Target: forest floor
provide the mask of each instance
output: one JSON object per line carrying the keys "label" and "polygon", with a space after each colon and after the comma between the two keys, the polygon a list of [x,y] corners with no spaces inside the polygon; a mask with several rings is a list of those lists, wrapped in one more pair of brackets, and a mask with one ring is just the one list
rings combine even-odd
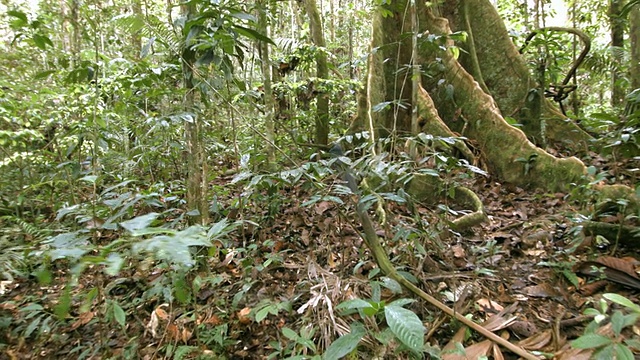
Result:
{"label": "forest floor", "polygon": [[[164,358],[280,359],[298,355],[308,358],[320,353],[339,335],[347,333],[353,320],[363,321],[369,330],[354,358],[410,358],[388,332],[382,318],[360,319],[357,314],[343,315],[334,308],[344,300],[378,298],[388,303],[396,299],[413,297],[406,291],[400,291],[380,273],[359,235],[361,228],[354,215],[352,202],[345,197],[343,204],[324,200],[307,205],[314,188],[303,183],[265,196],[270,202],[253,201],[238,211],[231,211],[225,215],[234,220],[251,219],[227,241],[209,250],[208,263],[180,279],[171,268],[154,266],[148,261],[127,264],[118,276],[106,276],[99,267],[85,271],[76,287],[67,285],[68,267],[54,262],[54,277],[49,285],[40,285],[35,278],[19,279],[2,289],[0,313],[11,315],[13,328],[0,338],[7,345],[0,359],[123,358],[159,359]],[[502,310],[487,327],[528,350],[555,354],[558,359],[580,358],[578,351],[567,350],[569,341],[582,335],[591,318],[582,315],[587,307],[601,308],[597,301],[603,293],[614,292],[640,304],[638,289],[625,287],[605,277],[589,278],[579,271],[598,263],[615,270],[631,269],[635,277],[640,258],[637,249],[602,243],[580,232],[580,209],[565,194],[528,191],[480,178],[469,185],[482,198],[489,221],[461,235],[447,230],[447,222],[454,212],[417,205],[411,214],[406,206],[392,202],[385,204],[386,225],[377,228],[393,263],[422,289],[480,324]],[[443,358],[458,359],[452,339],[463,342],[468,352],[500,355],[478,335],[464,336],[461,325],[426,302],[416,301],[406,307],[419,316],[427,330],[424,342],[435,348],[453,350]],[[72,294],[71,315],[61,321],[51,314],[66,290]],[[227,208],[242,192],[240,185],[237,191],[217,200]],[[621,334],[622,339],[638,337],[638,327],[630,327]],[[230,178],[217,178],[217,186],[228,186]],[[173,290],[175,302],[166,301]],[[119,308],[126,314],[123,328],[122,319]],[[515,358],[505,350],[504,358]],[[379,214],[370,213],[379,223]]]}

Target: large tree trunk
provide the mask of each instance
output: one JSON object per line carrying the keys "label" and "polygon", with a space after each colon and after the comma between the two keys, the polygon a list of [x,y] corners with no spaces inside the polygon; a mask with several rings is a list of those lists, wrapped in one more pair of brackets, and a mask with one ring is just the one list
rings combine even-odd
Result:
{"label": "large tree trunk", "polygon": [[[455,0],[446,2],[441,11],[442,15],[448,19],[451,27],[454,31],[465,31],[471,35],[466,44],[461,44],[466,51],[461,53],[460,64],[471,74],[479,73],[483,76],[478,80],[481,85],[485,84],[502,114],[519,120],[525,126],[523,129],[530,139],[539,137],[539,126],[530,125],[531,121],[539,120],[544,122],[544,139],[538,139],[540,143],[548,144],[561,143],[566,145],[581,144],[592,137],[568,120],[548,99],[531,96],[540,86],[531,76],[526,64],[511,40],[507,30],[495,7],[488,0]],[[540,106],[538,114],[532,114],[532,107]],[[540,119],[530,119],[538,115]]]}
{"label": "large tree trunk", "polygon": [[[578,182],[585,172],[585,166],[576,158],[558,159],[530,143],[522,131],[509,125],[503,118],[503,113],[517,118],[522,103],[532,86],[528,72],[521,58],[510,41],[503,24],[488,0],[471,1],[467,8],[470,22],[477,22],[474,31],[478,58],[482,60],[480,70],[493,97],[485,92],[478,83],[454,57],[450,51],[442,51],[440,44],[425,44],[420,55],[423,69],[438,67],[440,71],[436,76],[421,78],[427,91],[418,93],[418,104],[409,104],[413,96],[409,69],[411,50],[411,37],[403,36],[402,29],[410,29],[411,21],[405,8],[408,1],[396,1],[385,7],[392,15],[383,16],[379,14],[375,17],[372,38],[372,49],[378,49],[370,55],[369,70],[365,92],[367,108],[358,112],[365,122],[369,119],[378,134],[383,136],[392,133],[409,133],[411,129],[411,107],[431,103],[426,97],[432,97],[439,118],[434,118],[434,112],[419,108],[419,116],[427,121],[441,121],[474,141],[481,151],[489,169],[499,178],[516,185],[539,188],[554,191],[566,189],[572,182]],[[450,31],[447,20],[436,16],[424,1],[417,1],[417,7],[423,34],[449,35]],[[448,1],[444,8],[453,14],[459,9],[457,1]],[[389,104],[383,111],[372,111],[382,107],[377,104]],[[545,106],[542,111],[553,112]],[[487,10],[479,16],[480,9]],[[495,68],[488,65],[493,63]]]}

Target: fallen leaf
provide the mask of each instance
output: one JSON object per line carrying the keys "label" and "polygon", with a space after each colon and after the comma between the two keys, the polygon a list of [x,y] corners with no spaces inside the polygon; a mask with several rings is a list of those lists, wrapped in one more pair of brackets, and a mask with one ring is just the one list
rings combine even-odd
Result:
{"label": "fallen leaf", "polygon": [[238,312],[237,315],[238,318],[240,323],[244,325],[249,324],[251,321],[249,315],[251,312],[251,308],[247,307],[245,307]]}
{"label": "fallen leaf", "polygon": [[544,330],[543,332],[533,335],[519,342],[518,345],[527,350],[541,350],[550,343],[552,339],[551,330]]}
{"label": "fallen leaf", "polygon": [[81,326],[86,324],[92,320],[95,314],[94,312],[88,311],[83,313],[82,313],[75,322],[71,325],[71,329],[74,330],[80,327]]}

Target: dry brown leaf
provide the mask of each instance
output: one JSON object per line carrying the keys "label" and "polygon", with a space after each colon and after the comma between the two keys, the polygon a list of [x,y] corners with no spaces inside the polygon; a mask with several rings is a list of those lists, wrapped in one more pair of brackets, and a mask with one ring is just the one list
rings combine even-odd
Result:
{"label": "dry brown leaf", "polygon": [[186,343],[190,340],[192,336],[192,332],[185,328],[181,332],[181,340],[185,343]]}
{"label": "dry brown leaf", "polygon": [[175,324],[169,324],[166,328],[169,338],[173,340],[180,340],[181,335],[180,332],[178,328]]}
{"label": "dry brown leaf", "polygon": [[604,275],[606,279],[636,289],[640,289],[640,277],[636,274],[634,262],[608,256],[604,256],[592,261],[586,261],[581,263],[574,268],[574,272],[591,276],[596,276],[598,277]]}
{"label": "dry brown leaf", "polygon": [[154,312],[157,317],[162,320],[168,320],[169,318],[169,316],[167,312],[163,309],[159,307],[157,308],[156,308]]}
{"label": "dry brown leaf", "polygon": [[528,321],[514,321],[508,328],[521,337],[529,337],[534,335],[538,333],[537,327],[532,323]]}
{"label": "dry brown leaf", "polygon": [[71,329],[74,330],[80,327],[81,326],[86,324],[93,319],[93,318],[95,314],[96,313],[89,311],[82,313],[75,322],[71,325]]}
{"label": "dry brown leaf", "polygon": [[494,332],[506,328],[512,324],[517,318],[516,316],[511,317],[507,319],[504,315],[496,314],[488,318],[482,325],[485,329]]}
{"label": "dry brown leaf", "polygon": [[451,339],[443,349],[443,353],[449,351],[454,351],[456,348],[456,343],[463,343],[466,331],[468,329],[466,326],[462,326]]}
{"label": "dry brown leaf", "polygon": [[602,264],[606,266],[623,272],[634,278],[640,279],[637,274],[634,265],[638,261],[631,257],[626,257],[622,259],[614,257],[608,256],[603,256],[595,260],[595,262]]}
{"label": "dry brown leaf", "polygon": [[593,354],[593,349],[578,349],[570,348],[566,350],[562,350],[554,355],[554,359],[559,360],[589,360]]}
{"label": "dry brown leaf", "polygon": [[500,348],[497,344],[493,343],[492,346],[493,359],[496,360],[504,360],[504,356]]}
{"label": "dry brown leaf", "polygon": [[216,315],[214,314],[212,315],[206,319],[204,321],[205,324],[209,324],[215,326],[221,325],[224,322]]}
{"label": "dry brown leaf", "polygon": [[498,312],[503,311],[504,307],[492,300],[486,298],[482,298],[475,302],[480,307],[480,311],[485,312],[489,310],[495,310],[493,311]]}
{"label": "dry brown leaf", "polygon": [[315,211],[317,215],[321,215],[333,206],[333,205],[331,202],[327,201],[324,201],[317,203],[315,207]]}
{"label": "dry brown leaf", "polygon": [[517,344],[527,350],[540,350],[544,348],[544,347],[551,342],[552,336],[551,330],[544,330],[543,332],[536,334],[521,341]]}
{"label": "dry brown leaf", "polygon": [[484,356],[487,356],[494,343],[489,340],[484,340],[484,341],[469,346],[465,348],[465,353],[464,355],[456,353],[443,353],[442,360],[460,360],[477,359]]}
{"label": "dry brown leaf", "polygon": [[592,295],[604,288],[609,282],[606,280],[599,280],[592,283],[589,283],[584,285],[580,287],[580,291],[583,295],[588,296]]}
{"label": "dry brown leaf", "polygon": [[453,254],[454,258],[463,258],[466,256],[464,248],[461,245],[457,244],[452,247]]}
{"label": "dry brown leaf", "polygon": [[527,287],[523,288],[520,292],[528,296],[540,298],[557,297],[561,295],[557,290],[550,285],[545,283],[546,284],[541,284]]}
{"label": "dry brown leaf", "polygon": [[240,323],[244,325],[248,324],[252,321],[251,320],[249,316],[251,309],[252,308],[246,307],[237,312],[237,316],[239,320]]}
{"label": "dry brown leaf", "polygon": [[157,338],[157,330],[159,323],[158,317],[157,316],[155,312],[154,311],[151,315],[149,322],[147,323],[145,327],[147,331],[151,333],[153,338]]}

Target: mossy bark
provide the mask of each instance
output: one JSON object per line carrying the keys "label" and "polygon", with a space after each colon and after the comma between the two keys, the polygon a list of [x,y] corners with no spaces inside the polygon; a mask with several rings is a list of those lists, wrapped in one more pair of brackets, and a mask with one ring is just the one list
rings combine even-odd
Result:
{"label": "mossy bark", "polygon": [[[442,16],[448,18],[451,29],[455,31],[466,31],[474,35],[464,44],[460,44],[467,52],[461,52],[460,63],[471,74],[481,71],[483,81],[496,103],[502,115],[511,117],[521,121],[532,116],[527,100],[532,92],[538,89],[539,85],[532,77],[523,58],[511,40],[507,30],[495,7],[488,0],[448,0],[441,10]],[[535,115],[545,124],[544,138],[540,143],[561,143],[565,146],[576,146],[575,151],[583,151],[583,144],[592,137],[582,130],[559,111],[548,99],[544,98],[541,102],[540,113]],[[541,136],[539,126],[531,126],[525,130],[531,139]]]}
{"label": "mossy bark", "polygon": [[[449,51],[429,51],[420,52],[425,69],[436,57],[441,67],[440,77],[436,79],[422,78],[423,83],[434,105],[421,96],[422,105],[433,109],[420,111],[432,114],[430,118],[443,120],[447,127],[473,140],[480,149],[490,171],[500,179],[519,186],[545,189],[549,191],[566,190],[570,184],[579,182],[585,172],[585,166],[576,158],[559,159],[532,144],[522,131],[509,125],[504,119],[498,103],[478,85],[474,79]],[[370,121],[379,135],[410,133],[411,104],[406,103],[411,97],[411,83],[408,79],[411,48],[410,37],[403,33],[401,29],[410,29],[410,19],[404,9],[408,1],[398,1],[383,8],[392,15],[383,16],[379,13],[374,19],[372,41],[365,95],[367,102],[367,109],[360,109],[359,114],[365,124]],[[515,88],[526,93],[530,78],[514,46],[510,44],[511,53],[506,54],[507,59],[497,63],[510,68],[510,76],[505,78],[511,85],[507,87],[492,82],[502,71],[489,68],[481,68],[488,87],[497,93],[511,94]],[[436,16],[423,0],[417,3],[424,38],[427,34],[448,35],[451,31],[446,19]],[[493,28],[475,32],[475,39],[482,38],[491,30],[494,44],[503,41],[510,41],[504,29],[504,37]],[[510,96],[510,100],[503,104],[505,108],[518,109],[516,97]],[[475,2],[470,2],[469,9],[471,23],[481,16],[476,16]],[[480,45],[484,49],[477,57],[492,56],[484,45]],[[433,123],[425,122],[422,130],[433,131]],[[381,111],[373,111],[377,104],[389,104]],[[492,20],[504,28],[500,18]],[[453,88],[453,94],[443,94]],[[502,49],[493,50],[500,53]]]}

